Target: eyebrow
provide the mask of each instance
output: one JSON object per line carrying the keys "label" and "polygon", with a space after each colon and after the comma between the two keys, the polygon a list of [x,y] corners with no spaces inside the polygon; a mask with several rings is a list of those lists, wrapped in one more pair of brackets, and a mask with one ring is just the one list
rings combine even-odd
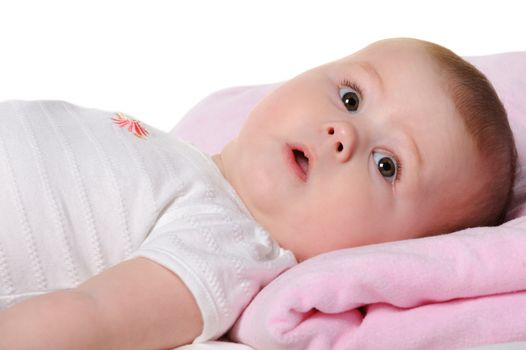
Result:
{"label": "eyebrow", "polygon": [[412,169],[421,169],[423,165],[423,158],[419,148],[416,143],[413,137],[409,136],[410,134],[408,133],[406,128],[401,128],[399,133],[397,133],[397,138],[402,140],[405,149],[408,149],[403,154],[409,154],[409,157],[405,156],[403,159],[405,165],[405,158],[410,158],[411,159],[410,163],[413,164]]}
{"label": "eyebrow", "polygon": [[370,78],[375,81],[376,84],[382,91],[384,87],[383,81],[380,75],[373,65],[372,66],[369,62],[363,61],[359,61],[355,63],[365,71]]}

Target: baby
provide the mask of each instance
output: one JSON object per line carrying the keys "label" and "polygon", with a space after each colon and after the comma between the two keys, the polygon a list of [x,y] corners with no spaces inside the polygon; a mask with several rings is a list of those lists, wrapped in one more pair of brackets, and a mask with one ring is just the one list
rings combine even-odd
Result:
{"label": "baby", "polygon": [[87,109],[60,102],[7,102],[0,105],[0,180],[5,186],[0,201],[3,218],[0,227],[0,301],[0,349],[160,349],[215,338],[226,332],[259,289],[296,262],[336,249],[445,233],[472,226],[495,225],[503,221],[512,190],[516,155],[512,134],[503,107],[491,85],[479,71],[447,49],[428,42],[411,39],[392,39],[377,42],[350,56],[307,71],[282,85],[254,107],[238,136],[226,145],[221,153],[209,158],[194,148],[123,115]]}

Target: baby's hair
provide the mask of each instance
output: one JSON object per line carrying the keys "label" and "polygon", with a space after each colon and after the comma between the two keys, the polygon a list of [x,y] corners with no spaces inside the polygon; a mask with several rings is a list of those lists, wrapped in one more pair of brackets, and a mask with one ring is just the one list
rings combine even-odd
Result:
{"label": "baby's hair", "polygon": [[466,227],[499,225],[505,220],[506,214],[511,201],[517,160],[517,153],[512,132],[508,120],[506,111],[490,81],[477,68],[448,49],[436,44],[428,42],[423,42],[424,47],[437,64],[440,74],[445,77],[448,92],[451,96],[458,112],[462,116],[466,128],[473,139],[480,156],[486,167],[480,171],[486,173],[483,177],[486,182],[469,202],[469,207],[465,208],[467,212],[459,213],[456,222],[452,223],[455,227],[448,227],[448,229],[458,230]]}

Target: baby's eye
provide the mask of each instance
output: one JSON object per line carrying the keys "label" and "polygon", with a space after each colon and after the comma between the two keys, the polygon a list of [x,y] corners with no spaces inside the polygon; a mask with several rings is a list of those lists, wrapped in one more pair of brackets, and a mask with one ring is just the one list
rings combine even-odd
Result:
{"label": "baby's eye", "polygon": [[392,183],[397,179],[398,164],[393,156],[387,155],[381,152],[373,152],[373,158],[378,170],[383,177],[391,183]]}
{"label": "baby's eye", "polygon": [[346,86],[341,88],[340,87],[339,94],[341,99],[343,103],[348,111],[356,111],[358,108],[360,103],[360,99],[359,94],[356,90]]}

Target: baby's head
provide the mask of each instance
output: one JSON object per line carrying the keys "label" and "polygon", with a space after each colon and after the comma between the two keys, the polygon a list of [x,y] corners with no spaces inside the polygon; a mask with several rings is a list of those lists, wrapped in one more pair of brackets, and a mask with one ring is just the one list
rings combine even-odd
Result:
{"label": "baby's head", "polygon": [[355,246],[440,234],[468,227],[497,224],[502,221],[511,195],[516,155],[512,134],[503,107],[490,83],[479,71],[450,51],[435,44],[412,39],[391,39],[375,43],[348,57],[310,70],[283,84],[261,101],[251,112],[239,135],[226,146],[221,154],[220,167],[254,217],[284,248],[289,249],[301,260],[324,252]]}

